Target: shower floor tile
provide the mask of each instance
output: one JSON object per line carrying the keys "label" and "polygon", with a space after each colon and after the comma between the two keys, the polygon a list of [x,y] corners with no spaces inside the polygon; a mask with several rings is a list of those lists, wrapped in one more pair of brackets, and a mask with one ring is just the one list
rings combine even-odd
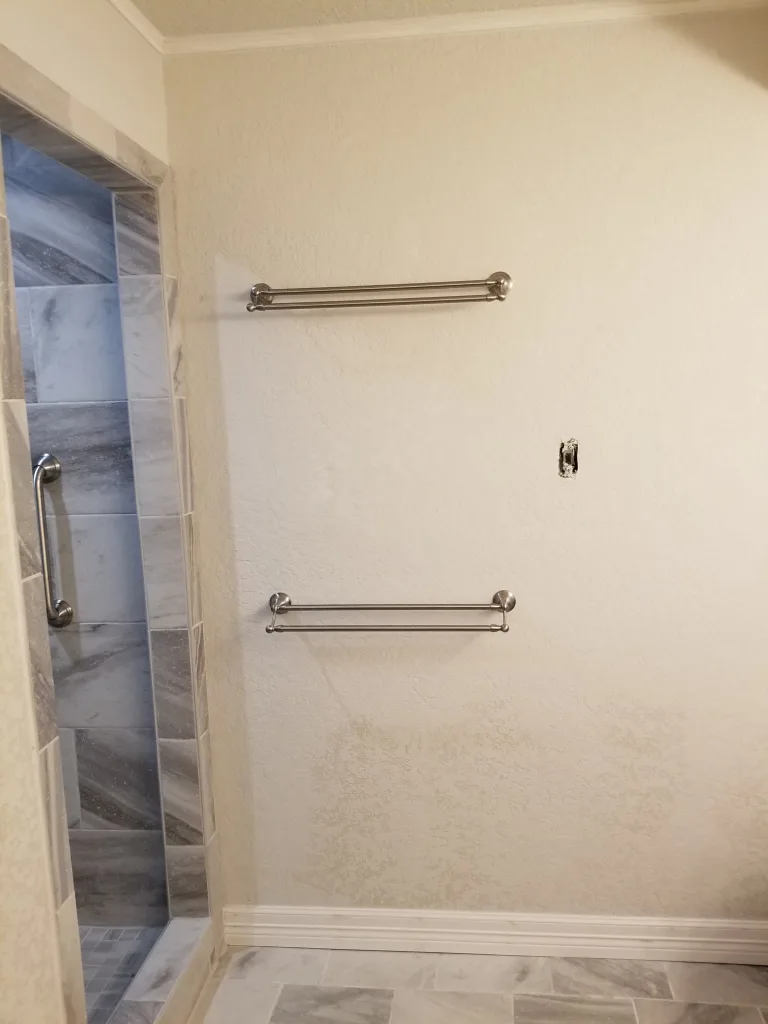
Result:
{"label": "shower floor tile", "polygon": [[80,927],[80,940],[85,984],[88,1024],[107,1024],[125,991],[163,930],[159,927]]}

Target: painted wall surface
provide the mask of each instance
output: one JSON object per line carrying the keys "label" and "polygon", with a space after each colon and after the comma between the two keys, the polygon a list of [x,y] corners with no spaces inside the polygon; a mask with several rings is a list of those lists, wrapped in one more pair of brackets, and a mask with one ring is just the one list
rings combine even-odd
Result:
{"label": "painted wall surface", "polygon": [[107,0],[5,0],[0,7],[0,39],[4,45],[160,159],[167,162],[167,134],[162,57],[125,19]]}
{"label": "painted wall surface", "polygon": [[[178,178],[181,268],[199,504],[216,792],[227,902],[411,907],[761,918],[768,914],[764,620],[768,588],[765,416],[768,213],[768,15],[751,12],[645,23],[171,59],[168,69],[172,161]],[[303,601],[484,601],[502,586],[519,595],[510,635],[265,636],[266,600],[278,588]],[[248,316],[243,307],[254,280],[279,286],[479,277],[498,269],[510,271],[516,286],[506,305],[385,312]],[[571,436],[580,440],[580,475],[565,481],[557,473],[558,444]]]}

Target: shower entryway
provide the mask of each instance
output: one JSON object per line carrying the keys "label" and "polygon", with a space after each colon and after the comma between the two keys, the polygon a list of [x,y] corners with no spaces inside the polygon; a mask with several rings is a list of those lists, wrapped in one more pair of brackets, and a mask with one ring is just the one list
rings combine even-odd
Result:
{"label": "shower entryway", "polygon": [[156,192],[137,182],[110,189],[8,134],[2,134],[2,161],[6,211],[10,232],[23,401],[5,401],[25,602],[57,903],[62,908],[75,890],[88,1024],[106,1024],[171,917],[208,915],[205,843],[216,829],[200,751],[208,750],[204,671],[204,639],[195,577],[194,534],[185,399],[180,393],[180,351],[172,327],[176,282],[162,269]]}

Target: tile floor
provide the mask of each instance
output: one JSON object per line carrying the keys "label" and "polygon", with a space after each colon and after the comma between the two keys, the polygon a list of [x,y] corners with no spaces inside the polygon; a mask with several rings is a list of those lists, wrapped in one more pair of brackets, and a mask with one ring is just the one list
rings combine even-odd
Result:
{"label": "tile floor", "polygon": [[80,927],[80,938],[86,993],[88,1024],[107,1024],[123,994],[162,932],[164,928],[154,927],[109,928],[105,927]]}
{"label": "tile floor", "polygon": [[219,982],[204,1024],[768,1024],[768,967],[594,959],[317,950],[276,948],[236,949],[221,968]]}

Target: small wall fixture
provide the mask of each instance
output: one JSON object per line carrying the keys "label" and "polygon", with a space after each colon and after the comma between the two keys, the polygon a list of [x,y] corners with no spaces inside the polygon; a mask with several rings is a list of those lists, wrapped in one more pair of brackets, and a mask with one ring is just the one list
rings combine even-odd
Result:
{"label": "small wall fixture", "polygon": [[[366,285],[310,288],[274,289],[264,283],[254,285],[250,293],[251,300],[245,308],[250,312],[334,308],[399,306],[501,301],[506,299],[512,284],[510,276],[504,272],[495,272],[485,279],[447,282],[431,282],[379,285]],[[283,299],[298,299],[298,301],[279,301]]]}

